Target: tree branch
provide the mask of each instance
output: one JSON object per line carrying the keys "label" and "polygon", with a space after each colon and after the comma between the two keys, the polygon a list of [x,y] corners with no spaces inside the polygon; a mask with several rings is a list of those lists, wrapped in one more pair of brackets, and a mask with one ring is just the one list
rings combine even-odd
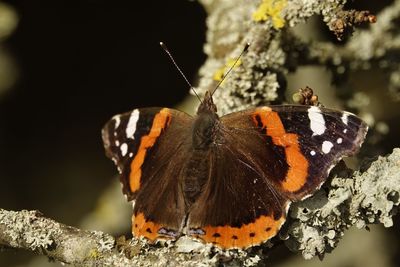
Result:
{"label": "tree branch", "polygon": [[[40,254],[45,255],[52,259],[65,263],[83,265],[100,262],[99,263],[107,262],[118,254],[112,253],[112,249],[115,245],[115,241],[113,237],[107,234],[101,232],[87,231],[82,230],[56,222],[53,220],[46,218],[38,211],[27,211],[25,210],[17,212],[0,209],[0,247],[7,248],[25,249]],[[101,260],[98,258],[101,254]]]}
{"label": "tree branch", "polygon": [[[217,74],[225,69],[231,60],[237,57],[247,41],[251,43],[249,51],[242,59],[242,64],[236,68],[224,82],[222,90],[217,90],[214,98],[220,112],[224,114],[252,107],[283,101],[286,88],[286,74],[301,66],[312,64],[330,68],[334,76],[334,80],[343,82],[349,71],[363,69],[371,69],[372,67],[385,68],[390,76],[390,89],[394,94],[400,91],[400,67],[397,59],[393,61],[393,57],[398,57],[399,40],[395,20],[400,17],[400,1],[396,0],[377,15],[377,22],[366,29],[357,31],[349,38],[355,25],[349,21],[364,21],[372,24],[375,20],[369,20],[370,15],[368,11],[343,10],[346,1],[341,0],[331,1],[269,0],[245,2],[239,0],[225,1],[200,0],[208,12],[207,25],[207,42],[204,49],[208,57],[200,72],[199,91],[204,94],[206,90],[213,87],[222,76]],[[342,24],[342,30],[346,33],[349,40],[344,46],[326,42],[315,41],[307,42],[296,36],[292,28],[315,15],[321,15],[325,24],[336,34],[335,30],[338,24]],[[273,19],[277,14],[268,13],[264,22],[254,21],[253,15],[255,10],[260,6],[260,2],[272,4],[277,2],[282,4],[281,16],[286,27],[277,29],[272,23]],[[360,19],[359,14],[364,14],[366,19]]]}
{"label": "tree branch", "polygon": [[332,251],[346,230],[352,226],[359,228],[367,228],[367,224],[380,223],[387,227],[391,227],[393,223],[392,217],[396,214],[400,203],[400,149],[396,148],[390,156],[380,158],[372,163],[368,170],[362,173],[358,171],[346,176],[346,171],[341,173],[335,173],[331,183],[307,200],[295,204],[291,207],[290,216],[293,220],[287,234],[290,238],[284,243],[294,251],[301,251],[303,257],[307,259],[317,256],[323,256],[325,252]]}

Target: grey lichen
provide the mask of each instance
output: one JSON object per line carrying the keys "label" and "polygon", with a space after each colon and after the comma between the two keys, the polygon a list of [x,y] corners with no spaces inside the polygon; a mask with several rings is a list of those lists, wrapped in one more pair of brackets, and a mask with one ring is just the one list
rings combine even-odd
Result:
{"label": "grey lichen", "polygon": [[376,61],[378,62],[377,66],[384,68],[391,66],[395,63],[396,67],[399,63],[394,61],[388,61],[388,51],[394,51],[399,48],[400,42],[396,34],[397,27],[394,21],[400,17],[400,1],[397,0],[391,5],[384,9],[378,14],[376,23],[370,25],[369,30],[360,30],[353,33],[353,35],[344,46],[339,46],[329,43],[312,42],[310,50],[310,58],[318,59],[314,63],[326,64],[329,60],[336,65],[341,65],[345,62],[352,63],[348,66],[353,70],[367,68],[371,67],[371,62]]}
{"label": "grey lichen", "polygon": [[359,228],[365,228],[368,224],[377,223],[381,223],[386,227],[390,227],[394,224],[392,218],[396,212],[400,203],[399,199],[400,191],[400,149],[394,149],[393,153],[387,157],[381,157],[370,166],[366,172],[356,172],[349,177],[334,176],[329,186],[329,194],[322,190],[310,198],[302,202],[293,204],[291,209],[290,216],[293,220],[290,226],[288,233],[289,238],[286,242],[287,246],[292,249],[297,251],[301,251],[302,255],[307,259],[317,256],[321,256],[326,252],[331,251],[337,244],[340,239],[343,235],[345,230],[352,226]]}
{"label": "grey lichen", "polygon": [[22,243],[30,249],[34,251],[41,248],[47,249],[54,244],[53,236],[60,234],[60,230],[57,224],[49,224],[41,218],[37,216],[38,212],[36,211],[28,211],[24,210],[19,212],[0,210],[0,224],[6,226],[3,235],[8,236],[9,244],[14,247],[18,247]]}
{"label": "grey lichen", "polygon": [[36,253],[46,255],[61,262],[86,265],[85,264],[109,254],[114,247],[115,241],[113,237],[107,234],[96,232],[85,231],[64,225],[44,217],[37,211],[9,211],[0,209],[0,247],[24,249],[32,251]]}
{"label": "grey lichen", "polygon": [[[264,104],[270,101],[274,101],[278,96],[277,90],[279,86],[276,71],[268,71],[267,68],[274,69],[281,69],[285,59],[283,52],[279,53],[282,49],[279,42],[279,38],[274,38],[273,31],[269,31],[271,25],[262,23],[258,24],[251,23],[251,16],[255,9],[258,1],[251,1],[250,3],[238,1],[216,1],[214,2],[204,1],[204,4],[209,13],[207,20],[208,31],[207,34],[207,43],[204,48],[209,58],[199,72],[202,77],[199,84],[199,90],[202,93],[216,85],[215,73],[219,69],[223,69],[229,66],[228,62],[237,57],[244,46],[244,42],[253,42],[247,55],[243,59],[244,68],[239,66],[231,73],[230,78],[225,81],[222,86],[225,90],[217,90],[214,98],[216,101],[221,113],[225,113],[252,106]],[[257,39],[253,38],[258,35]],[[270,53],[266,53],[269,49]]]}
{"label": "grey lichen", "polygon": [[[297,38],[291,28],[315,15],[321,15],[328,27],[338,35],[350,32],[357,22],[375,22],[367,11],[344,10],[345,0],[320,1],[316,0],[302,1],[298,0],[252,1],[210,1],[205,0],[201,1],[208,13],[207,24],[208,28],[207,39],[204,50],[208,56],[207,60],[200,70],[199,92],[203,94],[207,90],[215,86],[223,75],[214,75],[220,71],[226,71],[230,61],[238,56],[245,43],[250,41],[251,45],[247,54],[242,57],[241,62],[224,82],[221,89],[216,91],[214,98],[221,114],[227,113],[255,106],[278,102],[282,102],[286,85],[286,74],[302,65],[315,64],[330,68],[334,75],[342,75],[349,69],[361,69],[371,68],[371,62],[380,58],[379,64],[389,64],[390,68],[398,63],[389,63],[385,56],[388,50],[395,51],[398,41],[394,36],[382,36],[390,34],[394,30],[393,21],[398,15],[400,8],[399,0],[381,12],[377,23],[367,30],[356,31],[354,35],[344,47],[329,43],[316,41],[309,43]],[[261,3],[273,4],[277,2],[283,7],[279,15],[279,9],[274,16],[281,16],[285,27],[277,28],[269,19],[263,22],[255,21],[252,16]],[[396,82],[395,75],[392,80]]]}

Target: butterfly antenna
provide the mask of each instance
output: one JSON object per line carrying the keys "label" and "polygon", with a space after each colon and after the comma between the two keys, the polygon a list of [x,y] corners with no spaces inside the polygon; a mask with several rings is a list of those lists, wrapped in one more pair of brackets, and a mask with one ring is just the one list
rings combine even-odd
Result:
{"label": "butterfly antenna", "polygon": [[198,94],[197,93],[194,88],[188,80],[181,69],[176,62],[173,57],[166,45],[162,42],[160,42],[160,45],[167,54],[176,68],[179,72],[186,82],[190,87],[190,88],[202,104],[202,101]]}
{"label": "butterfly antenna", "polygon": [[217,90],[228,75],[235,67],[239,61],[242,56],[247,52],[250,45],[250,43],[246,43],[246,44],[239,56],[238,56],[233,64],[229,69],[223,76],[217,85],[211,93],[211,97],[215,92]]}

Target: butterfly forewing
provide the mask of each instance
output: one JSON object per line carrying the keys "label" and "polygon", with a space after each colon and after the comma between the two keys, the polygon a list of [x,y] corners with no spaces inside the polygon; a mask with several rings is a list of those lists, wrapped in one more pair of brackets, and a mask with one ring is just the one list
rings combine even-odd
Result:
{"label": "butterfly forewing", "polygon": [[182,112],[165,108],[144,108],[136,109],[131,112],[115,116],[104,126],[102,134],[107,156],[115,162],[120,172],[120,179],[123,186],[123,191],[130,201],[135,199],[133,231],[137,236],[141,235],[153,240],[159,237],[160,233],[166,235],[175,235],[179,230],[185,215],[185,209],[183,196],[179,186],[179,179],[182,175],[183,166],[176,165],[187,157],[189,145],[185,143],[190,139],[190,130],[192,117]]}
{"label": "butterfly forewing", "polygon": [[[251,110],[230,114],[221,118],[223,124],[230,125],[233,130],[244,130],[246,126],[250,128],[256,126],[266,137],[266,145],[273,148],[276,153],[273,157],[276,161],[272,165],[282,162],[286,163],[285,175],[277,174],[274,180],[278,180],[278,184],[282,190],[286,192],[291,199],[301,199],[313,193],[326,179],[331,168],[343,157],[354,155],[359,149],[364,139],[368,129],[367,125],[360,118],[349,112],[343,112],[321,107],[294,105],[283,105],[279,106],[262,107]],[[274,161],[268,160],[269,165]],[[250,125],[247,120],[253,121]]]}

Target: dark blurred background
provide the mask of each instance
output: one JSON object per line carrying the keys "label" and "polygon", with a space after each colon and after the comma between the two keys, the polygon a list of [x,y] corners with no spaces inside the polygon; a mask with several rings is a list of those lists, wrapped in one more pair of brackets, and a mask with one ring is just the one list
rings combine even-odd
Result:
{"label": "dark blurred background", "polygon": [[[166,43],[190,80],[194,81],[197,70],[205,59],[202,49],[205,38],[205,12],[198,3],[184,0],[166,1],[123,1],[89,0],[64,1],[44,0],[20,0],[16,1],[2,1],[15,9],[19,22],[14,32],[0,46],[14,59],[18,74],[13,87],[0,92],[0,207],[6,209],[38,209],[47,216],[64,223],[77,226],[81,217],[92,209],[104,187],[108,186],[116,171],[111,161],[105,157],[100,132],[103,125],[112,115],[143,106],[174,106],[188,94],[188,88],[158,44],[161,40]],[[0,266],[5,263],[0,254]]]}

